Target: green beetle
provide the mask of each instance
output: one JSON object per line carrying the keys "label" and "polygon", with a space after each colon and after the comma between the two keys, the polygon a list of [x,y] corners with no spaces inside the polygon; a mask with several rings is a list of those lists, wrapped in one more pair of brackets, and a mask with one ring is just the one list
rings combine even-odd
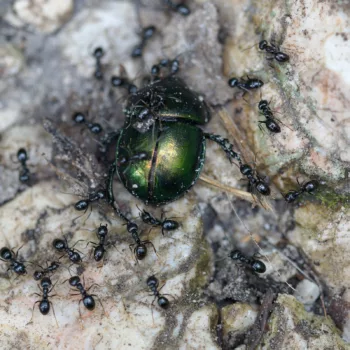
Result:
{"label": "green beetle", "polygon": [[125,124],[119,134],[116,149],[116,160],[111,167],[108,182],[109,202],[114,203],[112,183],[115,171],[129,192],[146,203],[158,206],[175,200],[191,188],[197,180],[204,165],[206,145],[206,138],[218,143],[226,153],[230,160],[235,159],[241,162],[239,155],[232,150],[232,146],[227,139],[217,135],[205,133],[197,126],[203,125],[209,120],[210,112],[206,104],[200,96],[189,88],[180,78],[169,76],[163,79],[159,79],[134,93],[130,95],[125,111],[126,117]]}

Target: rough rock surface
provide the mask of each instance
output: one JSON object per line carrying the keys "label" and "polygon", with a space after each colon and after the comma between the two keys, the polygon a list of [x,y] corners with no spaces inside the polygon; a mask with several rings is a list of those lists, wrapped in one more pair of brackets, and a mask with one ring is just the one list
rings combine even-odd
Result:
{"label": "rough rock surface", "polygon": [[[91,291],[101,299],[104,308],[97,302],[96,310],[89,312],[80,304],[83,316],[79,317],[79,296],[70,296],[66,280],[71,275],[65,267],[52,277],[55,286],[52,300],[58,324],[52,314],[41,316],[36,303],[33,323],[27,326],[39,289],[31,274],[15,279],[6,275],[6,263],[0,261],[0,341],[3,348],[30,348],[82,347],[82,338],[86,348],[187,349],[249,348],[253,339],[261,339],[260,348],[275,348],[342,349],[348,347],[339,336],[350,342],[349,229],[350,186],[349,175],[350,65],[348,40],[349,6],[344,2],[306,0],[302,2],[242,0],[189,1],[192,12],[188,18],[166,10],[158,1],[144,0],[138,9],[131,1],[36,1],[17,0],[0,5],[5,15],[1,25],[0,72],[0,247],[21,248],[19,258],[42,264],[60,257],[51,248],[52,239],[66,233],[71,244],[83,238],[76,246],[86,254],[82,268],[70,270],[85,277],[86,287],[98,283]],[[110,76],[124,73],[138,85],[152,65],[163,58],[179,58],[181,65],[180,76],[210,104],[214,115],[205,130],[228,137],[242,157],[270,181],[272,195],[267,202],[248,196],[237,198],[231,188],[247,189],[237,166],[231,166],[220,148],[208,142],[204,176],[184,198],[165,207],[166,215],[182,222],[179,229],[162,237],[159,228],[141,227],[141,239],[150,239],[157,250],[158,257],[149,245],[146,260],[137,265],[128,247],[134,242],[123,224],[105,204],[94,205],[92,213],[73,221],[78,214],[71,207],[79,198],[71,194],[87,196],[89,185],[97,186],[106,173],[95,158],[96,139],[71,121],[72,114],[79,109],[109,132],[122,126],[125,93],[109,86]],[[46,118],[51,120],[51,133],[63,135],[69,141],[66,146],[81,149],[86,157],[83,171],[88,170],[89,182],[71,178],[72,163],[62,142],[52,143],[53,137],[42,128]],[[100,268],[89,256],[88,241],[96,241],[95,231],[101,223],[108,223],[111,242],[105,264]],[[257,103],[261,98],[269,100],[283,131],[276,135],[260,132],[258,121],[265,118],[258,113]],[[171,308],[163,312],[148,294],[145,280],[154,273],[164,285],[162,293],[170,294]],[[302,194],[296,204],[287,206],[281,194],[298,187],[297,177],[300,183],[311,178],[320,181],[315,195]],[[245,94],[227,86],[227,79],[234,76],[241,78],[248,75],[266,82],[260,92]],[[139,211],[144,205],[132,197],[116,182],[115,189],[118,203],[128,216],[140,222]],[[266,60],[266,53],[259,51],[256,44],[263,39],[276,42],[291,58],[285,65]],[[268,268],[263,275],[254,274],[247,265],[238,264],[227,257],[231,249],[241,249],[245,256],[262,260]],[[140,41],[139,29],[155,23],[159,31],[147,44],[142,59],[130,59],[130,51]],[[20,146],[28,150],[31,179],[29,186],[18,183],[19,164],[14,161]],[[91,54],[97,45],[106,49],[102,59],[103,81],[94,81],[95,61]],[[258,314],[255,324],[249,328],[241,304]],[[161,209],[145,208],[160,218]],[[238,310],[239,318],[231,320],[232,310]],[[265,317],[269,328],[257,324]],[[216,186],[208,185],[208,178],[217,181]]]}

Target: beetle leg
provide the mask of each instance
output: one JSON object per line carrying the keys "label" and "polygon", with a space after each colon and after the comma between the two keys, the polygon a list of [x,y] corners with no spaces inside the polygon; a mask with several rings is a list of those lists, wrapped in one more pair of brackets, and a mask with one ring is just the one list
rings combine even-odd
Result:
{"label": "beetle leg", "polygon": [[241,165],[242,161],[240,157],[239,154],[233,151],[233,146],[229,141],[228,139],[221,137],[223,136],[208,133],[204,133],[205,138],[209,139],[212,141],[216,142],[225,152],[231,163],[233,159],[236,159]]}

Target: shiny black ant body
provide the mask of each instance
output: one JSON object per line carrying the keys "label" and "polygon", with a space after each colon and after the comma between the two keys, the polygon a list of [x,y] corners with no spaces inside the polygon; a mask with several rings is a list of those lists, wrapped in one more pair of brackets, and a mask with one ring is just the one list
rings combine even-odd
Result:
{"label": "shiny black ant body", "polygon": [[[53,242],[53,247],[59,252],[65,252],[72,263],[79,264],[82,260],[81,256],[80,255],[76,249],[74,249],[74,246],[80,241],[78,241],[71,247],[69,247],[66,238],[63,239],[55,239]],[[63,255],[59,258],[60,260],[63,256]]]}
{"label": "shiny black ant body", "polygon": [[241,81],[240,81],[236,78],[232,78],[228,80],[228,85],[232,88],[236,87],[247,92],[249,92],[249,90],[254,90],[259,88],[263,86],[264,84],[261,80],[253,78],[251,78],[248,76],[246,77],[249,79],[241,79]]}
{"label": "shiny black ant body", "polygon": [[81,295],[82,297],[83,298],[79,300],[79,313],[81,318],[80,304],[82,301],[86,309],[90,311],[94,310],[96,305],[94,298],[95,297],[98,299],[103,309],[104,310],[103,306],[97,295],[93,294],[88,294],[88,292],[95,284],[91,285],[88,289],[85,289],[84,284],[85,286],[85,282],[81,283],[80,277],[78,276],[74,276],[68,279],[69,283],[72,287],[74,287],[78,292],[79,290],[79,294],[69,294],[73,296],[76,295]]}
{"label": "shiny black ant body", "polygon": [[262,261],[254,259],[255,258],[248,258],[241,253],[242,252],[238,250],[234,250],[230,252],[229,256],[232,260],[241,262],[247,266],[249,266],[254,272],[259,273],[263,273],[266,271],[266,267],[264,263]]}
{"label": "shiny black ant body", "polygon": [[100,47],[98,47],[94,50],[93,55],[96,60],[96,69],[94,74],[95,78],[99,80],[103,79],[103,75],[101,62],[101,58],[102,58],[104,54],[104,50]]}
{"label": "shiny black ant body", "polygon": [[180,64],[179,60],[175,58],[176,59],[171,60],[167,59],[163,59],[157,64],[152,66],[151,70],[151,74],[155,79],[159,78],[159,75],[162,69],[163,68],[167,68],[169,73],[169,75],[173,75],[179,72],[180,68]]}
{"label": "shiny black ant body", "polygon": [[300,189],[299,191],[293,190],[289,191],[285,196],[284,194],[284,198],[287,203],[291,203],[295,201],[301,194],[306,193],[312,194],[317,189],[319,185],[318,181],[314,180],[311,180],[303,184],[300,184],[298,180],[297,181],[300,187]]}
{"label": "shiny black ant body", "polygon": [[18,275],[23,275],[27,274],[26,267],[23,263],[17,260],[18,258],[18,251],[22,248],[20,247],[15,254],[13,250],[12,250],[6,247],[2,247],[0,251],[0,260],[10,264],[8,269],[6,270],[8,271],[10,270],[14,272]]}
{"label": "shiny black ant body", "polygon": [[99,243],[91,242],[87,243],[89,244],[90,243],[95,246],[94,251],[94,258],[97,262],[102,260],[106,251],[105,246],[109,245],[110,244],[106,244],[106,240],[108,232],[108,228],[107,225],[103,225],[101,224],[97,231],[96,235],[99,240]]}
{"label": "shiny black ant body", "polygon": [[159,283],[158,279],[154,276],[150,276],[146,281],[147,285],[154,296],[154,299],[152,303],[152,308],[156,298],[158,304],[161,308],[166,309],[169,307],[170,303],[168,299],[164,295],[160,294],[160,290],[162,289],[164,285],[160,288],[158,290]]}
{"label": "shiny black ant body", "polygon": [[60,263],[55,261],[54,261],[44,269],[42,266],[38,265],[41,269],[41,271],[37,270],[34,272],[33,276],[34,280],[40,280],[48,274],[51,273],[55,272],[60,266]]}
{"label": "shiny black ant body", "polygon": [[93,123],[87,122],[84,114],[80,112],[76,112],[73,116],[73,121],[77,124],[85,124],[86,126],[92,134],[98,134],[102,132],[103,130],[102,126],[98,123]]}
{"label": "shiny black ant body", "polygon": [[147,245],[151,245],[153,248],[156,254],[156,250],[152,242],[148,240],[141,241],[138,234],[138,228],[137,224],[133,223],[134,222],[127,221],[127,229],[129,233],[131,233],[133,239],[134,239],[135,243],[129,245],[130,250],[132,251],[132,247],[136,246],[133,250],[134,255],[137,263],[139,261],[137,260],[142,260],[146,257],[147,253]]}
{"label": "shiny black ant body", "polygon": [[266,120],[264,121],[259,121],[259,127],[262,131],[260,123],[261,124],[265,124],[267,129],[271,132],[276,133],[280,133],[281,129],[274,116],[270,108],[269,103],[267,100],[261,100],[258,105],[259,110],[261,114],[265,116]]}
{"label": "shiny black ant body", "polygon": [[258,175],[255,178],[253,169],[250,165],[246,164],[240,164],[240,172],[245,176],[246,176],[249,181],[249,184],[256,189],[259,194],[266,196],[270,195],[271,191],[269,187]]}
{"label": "shiny black ant body", "polygon": [[116,76],[112,76],[111,81],[112,86],[116,87],[120,87],[125,88],[128,92],[129,94],[133,94],[137,92],[138,89],[137,86],[129,82],[128,81],[127,79],[120,77]]}
{"label": "shiny black ant body", "polygon": [[154,34],[156,31],[156,27],[152,25],[144,28],[143,29],[141,35],[141,41],[137,46],[136,45],[132,51],[131,56],[133,58],[137,58],[142,56],[144,48],[149,39],[151,39]]}
{"label": "shiny black ant body", "polygon": [[259,42],[259,49],[265,51],[270,54],[272,54],[272,56],[270,57],[266,57],[266,59],[271,60],[275,59],[277,61],[281,63],[283,63],[289,61],[289,55],[286,54],[280,51],[279,47],[274,45],[275,44],[268,45],[268,42],[265,40],[263,40]]}
{"label": "shiny black ant body", "polygon": [[22,168],[19,174],[19,180],[21,183],[25,183],[29,182],[30,178],[30,172],[26,164],[29,158],[28,157],[27,152],[24,148],[20,148],[17,153],[17,159],[21,165],[23,167]]}
{"label": "shiny black ant body", "polygon": [[141,218],[144,223],[154,226],[158,226],[162,227],[162,233],[164,236],[164,231],[170,231],[178,229],[179,225],[177,221],[169,219],[164,219],[163,221],[162,217],[160,220],[156,218],[151,214],[145,210],[141,211]]}
{"label": "shiny black ant body", "polygon": [[183,3],[178,4],[174,4],[173,1],[169,0],[163,0],[164,2],[171,10],[180,14],[183,16],[188,16],[191,12],[187,5],[186,5]]}
{"label": "shiny black ant body", "polygon": [[42,299],[35,302],[33,306],[32,316],[31,319],[27,324],[32,323],[33,316],[34,314],[34,309],[36,304],[39,303],[39,309],[42,315],[46,315],[50,312],[50,308],[52,305],[53,313],[57,324],[57,320],[55,314],[55,313],[52,302],[50,300],[49,302],[49,297],[53,297],[56,295],[50,295],[50,293],[54,287],[54,284],[52,287],[52,283],[50,278],[48,277],[43,277],[40,282],[40,284],[39,288],[41,289],[42,295],[35,293],[33,294],[43,298]]}
{"label": "shiny black ant body", "polygon": [[83,199],[75,203],[74,207],[77,211],[81,211],[85,210],[86,211],[91,203],[104,199],[106,199],[106,191],[105,191],[101,189],[100,190],[94,191],[89,193],[89,197],[87,199]]}

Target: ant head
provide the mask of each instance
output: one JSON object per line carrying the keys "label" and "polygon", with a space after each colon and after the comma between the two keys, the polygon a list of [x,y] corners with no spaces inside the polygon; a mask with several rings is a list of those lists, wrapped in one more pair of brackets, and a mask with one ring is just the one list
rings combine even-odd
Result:
{"label": "ant head", "polygon": [[56,250],[61,251],[62,251],[67,248],[67,245],[65,241],[61,239],[55,239],[53,242],[53,246]]}
{"label": "ant head", "polygon": [[236,78],[232,78],[228,80],[228,85],[232,88],[237,86],[239,82],[240,81]]}
{"label": "ant head", "polygon": [[265,40],[263,40],[259,42],[259,48],[260,50],[264,50],[268,44],[269,43]]}
{"label": "ant head", "polygon": [[91,123],[93,124],[89,124],[89,126],[88,126],[91,133],[95,134],[99,134],[103,130],[101,125],[98,123]]}
{"label": "ant head", "polygon": [[242,255],[240,251],[238,250],[234,250],[230,252],[229,257],[233,260],[238,260],[240,259]]}
{"label": "ant head", "polygon": [[241,172],[244,176],[253,175],[253,170],[251,166],[247,164],[243,164],[240,166],[240,170]]}
{"label": "ant head", "polygon": [[74,276],[69,279],[69,284],[74,287],[77,286],[78,283],[80,283],[80,277],[78,276]]}
{"label": "ant head", "polygon": [[141,57],[142,55],[143,50],[143,46],[139,45],[138,45],[132,50],[131,57],[134,58]]}
{"label": "ant head", "polygon": [[146,257],[147,253],[147,249],[146,245],[141,243],[142,244],[138,244],[135,251],[135,255],[137,259],[138,260],[142,260]]}
{"label": "ant head", "polygon": [[74,206],[77,211],[82,211],[87,209],[89,205],[89,201],[84,199],[85,200],[81,200],[76,203],[75,204]]}
{"label": "ant head", "polygon": [[313,192],[317,189],[319,184],[318,181],[314,180],[310,180],[312,181],[309,181],[303,185],[304,192],[305,191],[309,193],[312,193]]}
{"label": "ant head", "polygon": [[171,61],[170,66],[170,72],[171,74],[175,74],[179,71],[180,65],[180,64],[179,60],[175,59]]}
{"label": "ant head", "polygon": [[157,287],[159,282],[158,283],[158,279],[154,276],[150,276],[147,280],[146,282],[148,287],[152,288],[155,287],[155,288]]}
{"label": "ant head", "polygon": [[262,110],[268,107],[269,103],[267,100],[261,100],[258,105],[258,107],[261,111]]}
{"label": "ant head", "polygon": [[251,265],[252,268],[254,272],[259,273],[264,273],[266,271],[266,267],[264,263],[262,261],[258,260],[253,260],[252,264]]}
{"label": "ant head", "polygon": [[43,273],[40,271],[35,271],[33,275],[34,280],[38,281],[39,280],[43,277]]}
{"label": "ant head", "polygon": [[105,190],[98,190],[96,193],[99,199],[103,199],[106,198],[106,194]]}
{"label": "ant head", "polygon": [[77,112],[73,114],[73,118],[72,118],[75,123],[80,124],[85,122],[85,115],[81,112]]}
{"label": "ant head", "polygon": [[262,195],[266,196],[270,195],[271,191],[268,185],[263,181],[259,180],[256,185],[256,190]]}
{"label": "ant head", "polygon": [[17,158],[19,162],[24,162],[28,160],[28,158],[26,150],[24,148],[20,148],[17,153]]}
{"label": "ant head", "polygon": [[4,248],[1,248],[0,253],[1,258],[5,260],[11,260],[13,257],[13,255],[10,249],[6,247],[2,247]]}
{"label": "ant head", "polygon": [[162,296],[160,296],[157,301],[158,304],[161,308],[166,309],[168,308],[170,304],[168,299],[166,297]]}
{"label": "ant head", "polygon": [[98,236],[105,237],[108,233],[108,227],[107,227],[108,225],[107,224],[105,225],[100,224],[100,227],[98,229],[98,233],[97,231]]}
{"label": "ant head", "polygon": [[153,65],[151,69],[151,75],[154,76],[158,76],[160,72],[160,68],[158,64],[157,65]]}
{"label": "ant head", "polygon": [[143,40],[147,40],[151,38],[154,34],[156,31],[156,27],[152,25],[151,26],[145,27],[142,32],[142,36]]}
{"label": "ant head", "polygon": [[188,16],[191,12],[189,8],[184,4],[179,4],[177,5],[176,6],[176,12],[177,12],[183,16]]}
{"label": "ant head", "polygon": [[104,54],[104,52],[102,48],[100,47],[98,47],[94,50],[93,55],[94,57],[98,59],[102,57]]}
{"label": "ant head", "polygon": [[124,85],[125,85],[125,79],[121,78],[122,77],[112,76],[111,81],[112,86],[116,87],[120,87]]}
{"label": "ant head", "polygon": [[52,285],[51,279],[48,277],[44,277],[43,279],[42,277],[40,284],[42,288],[50,288]]}
{"label": "ant head", "polygon": [[299,192],[292,190],[293,191],[289,191],[285,196],[284,194],[284,198],[287,203],[291,203],[295,201],[299,195]]}

